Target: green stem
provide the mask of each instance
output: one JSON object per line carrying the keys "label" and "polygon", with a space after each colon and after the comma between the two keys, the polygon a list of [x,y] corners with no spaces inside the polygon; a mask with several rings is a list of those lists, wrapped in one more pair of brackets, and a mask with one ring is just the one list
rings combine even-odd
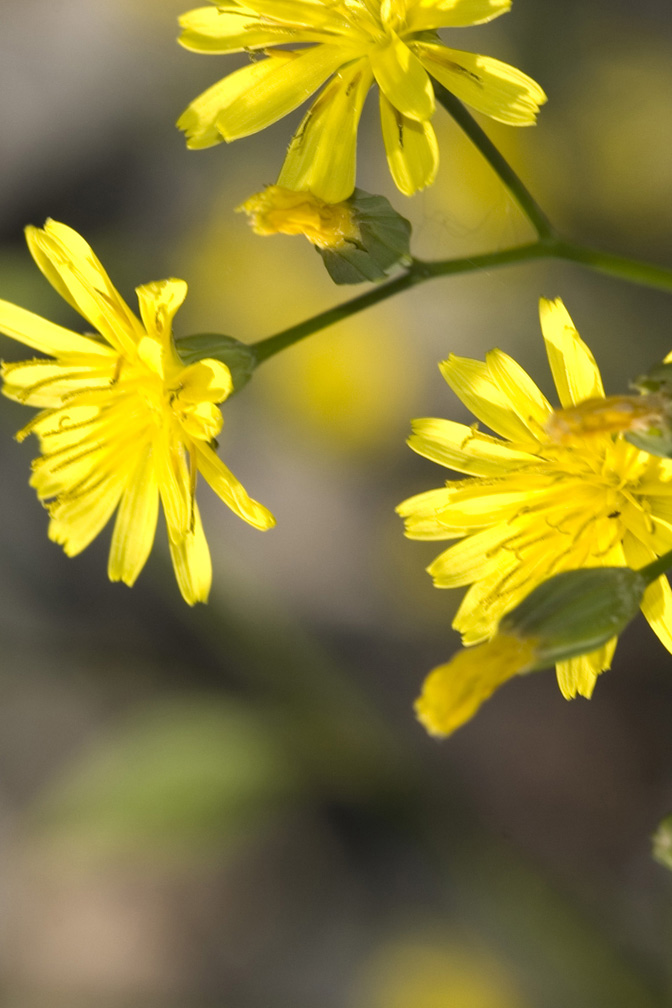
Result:
{"label": "green stem", "polygon": [[253,344],[259,364],[310,335],[432,278],[462,274],[509,265],[549,258],[574,262],[619,279],[672,293],[672,269],[666,268],[587,248],[550,236],[533,243],[489,253],[455,259],[431,261],[414,260],[407,271],[393,280],[375,287],[356,297]]}
{"label": "green stem", "polygon": [[435,81],[434,88],[437,100],[458,124],[487,161],[510,192],[537,232],[540,240],[557,238],[555,229],[544,212],[506,160],[462,103],[439,83]]}
{"label": "green stem", "polygon": [[389,282],[380,285],[352,299],[258,342],[253,344],[258,364],[318,331],[345,319],[394,295],[426,281],[432,277],[452,275],[532,260],[548,254],[541,242],[476,256],[441,261],[429,262],[414,260],[406,273]]}
{"label": "green stem", "polygon": [[642,575],[646,580],[646,584],[651,584],[672,567],[672,549],[644,567],[638,569],[638,573]]}

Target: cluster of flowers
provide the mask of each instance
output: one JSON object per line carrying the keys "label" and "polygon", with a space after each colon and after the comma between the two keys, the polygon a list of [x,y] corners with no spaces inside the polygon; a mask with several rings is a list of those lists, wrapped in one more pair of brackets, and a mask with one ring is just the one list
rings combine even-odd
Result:
{"label": "cluster of flowers", "polygon": [[[599,673],[608,667],[624,617],[594,637],[593,646],[551,646],[548,627],[519,613],[527,597],[551,576],[588,568],[640,570],[672,548],[672,462],[639,449],[623,437],[642,417],[605,396],[597,366],[560,301],[541,302],[542,330],[561,408],[555,411],[520,365],[497,349],[483,362],[451,356],[440,368],[451,389],[494,434],[447,420],[417,419],[409,445],[422,455],[465,476],[399,505],[410,538],[455,541],[428,568],[438,588],[469,586],[454,622],[469,649],[429,675],[417,707],[418,717],[434,734],[448,734],[471,716],[481,701],[510,676],[557,661],[558,682],[564,696],[590,696]],[[269,511],[250,497],[214,451],[222,422],[220,405],[234,390],[230,369],[213,356],[185,364],[173,338],[172,321],[187,292],[183,280],[170,279],[138,287],[139,317],[124,303],[86,241],[65,225],[49,221],[43,229],[27,228],[30,253],[52,286],[94,327],[94,335],[79,335],[8,303],[0,301],[0,331],[47,356],[2,366],[5,395],[41,410],[17,436],[37,435],[41,450],[30,480],[50,514],[49,534],[71,557],[87,547],[116,512],[108,576],[132,586],[151,551],[161,502],[178,586],[188,604],[206,601],[213,573],[195,494],[198,472],[237,515],[260,530],[275,524]],[[292,139],[276,184],[243,204],[259,233],[304,233],[320,248],[336,248],[358,237],[346,205],[355,187],[357,131],[366,97],[377,84],[383,140],[392,179],[407,196],[434,182],[439,154],[433,126],[435,91],[444,88],[478,111],[507,124],[531,125],[546,95],[530,77],[498,60],[446,47],[437,31],[484,23],[508,11],[511,0],[234,0],[192,10],[181,18],[185,48],[213,54],[248,53],[255,58],[195,99],[178,121],[193,149],[254,134],[297,108],[322,87]],[[663,644],[672,652],[672,592],[665,576],[627,586],[627,614],[634,598]]]}

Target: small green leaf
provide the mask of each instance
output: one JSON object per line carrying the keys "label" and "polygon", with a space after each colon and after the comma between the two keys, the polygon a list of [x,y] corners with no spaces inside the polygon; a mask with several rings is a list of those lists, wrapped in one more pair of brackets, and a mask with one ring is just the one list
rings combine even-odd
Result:
{"label": "small green leaf", "polygon": [[411,226],[409,221],[397,213],[386,198],[356,189],[348,202],[352,206],[354,219],[359,228],[360,236],[359,242],[348,241],[339,249],[317,249],[332,279],[338,284],[351,284],[384,279],[393,267],[410,261],[410,244]]}
{"label": "small green leaf", "polygon": [[226,335],[210,333],[205,333],[185,337],[176,341],[177,352],[186,366],[207,358],[212,358],[226,364],[231,372],[232,379],[235,392],[239,391],[250,379],[258,363],[257,356],[252,346]]}

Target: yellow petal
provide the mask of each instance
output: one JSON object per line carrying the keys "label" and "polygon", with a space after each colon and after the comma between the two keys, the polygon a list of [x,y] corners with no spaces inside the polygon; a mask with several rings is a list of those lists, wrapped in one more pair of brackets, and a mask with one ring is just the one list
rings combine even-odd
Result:
{"label": "yellow petal", "polygon": [[418,719],[431,735],[447,736],[468,721],[497,688],[515,675],[526,671],[534,664],[535,642],[499,634],[492,640],[478,647],[461,651],[449,662],[434,669],[424,682],[422,692],[415,704],[415,709]]}
{"label": "yellow petal", "polygon": [[486,363],[491,377],[519,418],[535,438],[543,438],[546,424],[552,413],[552,407],[524,369],[511,357],[499,349],[495,349],[486,354]]}
{"label": "yellow petal", "polygon": [[372,81],[372,76],[365,61],[360,60],[337,74],[324,90],[309,110],[292,141],[278,179],[278,184],[292,190],[307,190],[329,203],[337,203],[348,198],[355,187],[357,130],[364,102]]}
{"label": "yellow petal", "polygon": [[244,68],[245,73],[241,76],[242,71],[229,75],[209,88],[194,100],[181,115],[176,125],[185,132],[189,149],[203,149],[224,141],[224,135],[217,125],[218,116],[223,109],[240,95],[245,93],[250,85],[250,74],[258,87],[262,87],[266,81],[273,78],[281,62],[290,62],[295,58],[292,52],[273,51],[273,55]]}
{"label": "yellow petal", "polygon": [[70,365],[41,359],[2,365],[3,393],[8,397],[32,406],[58,408],[61,404],[64,396],[70,396],[85,389],[98,388],[109,388],[114,375],[114,361],[94,357],[90,363],[83,365],[74,364]]}
{"label": "yellow petal", "polygon": [[530,443],[530,433],[528,427],[521,421],[508,396],[503,393],[493,380],[488,367],[485,363],[468,358],[462,358],[451,354],[449,358],[439,365],[442,374],[449,386],[475,416],[497,433],[513,441]]}
{"label": "yellow petal", "polygon": [[0,300],[0,332],[38,351],[55,356],[66,354],[96,355],[102,358],[108,358],[112,355],[110,348],[104,344],[55,324],[35,314],[3,300]]}
{"label": "yellow petal", "polygon": [[418,42],[413,46],[425,69],[455,96],[478,111],[500,122],[520,126],[534,124],[540,106],[547,100],[544,92],[534,80],[514,67],[493,58],[452,49],[444,46]]}
{"label": "yellow petal", "polygon": [[585,399],[604,397],[604,391],[599,371],[592,353],[580,337],[561,299],[552,300],[540,299],[540,320],[550,366],[560,401],[563,407],[573,406]]}
{"label": "yellow petal", "polygon": [[512,534],[510,528],[503,523],[468,536],[439,555],[427,569],[434,581],[435,587],[452,588],[468,585],[479,579],[488,577],[501,568],[501,546]]}
{"label": "yellow petal", "polygon": [[69,501],[54,507],[48,531],[49,539],[63,546],[66,555],[72,557],[80,553],[93,541],[106,525],[118,504],[123,489],[124,481],[116,472],[97,486],[95,492],[89,493],[73,501]]}
{"label": "yellow petal", "polygon": [[111,581],[122,581],[129,586],[133,585],[144,566],[153,545],[158,517],[159,503],[158,486],[151,451],[151,446],[147,446],[140,455],[135,471],[131,476],[122,496],[114,528],[108,564],[108,576]]}
{"label": "yellow petal", "polygon": [[255,527],[264,530],[275,525],[275,518],[267,509],[257,502],[250,498],[242,485],[211,449],[207,445],[197,444],[195,448],[197,455],[197,461],[198,469],[217,495],[240,517]]}
{"label": "yellow petal", "polygon": [[556,670],[557,681],[561,692],[565,699],[573,699],[577,694],[590,700],[599,674],[610,668],[617,641],[615,637],[600,648],[586,655],[582,655],[566,661],[557,663]]}
{"label": "yellow petal", "polygon": [[470,26],[487,22],[507,12],[511,6],[511,0],[407,0],[407,22],[408,30],[413,32],[444,27]]}
{"label": "yellow petal", "polygon": [[212,580],[212,567],[209,549],[202,525],[198,506],[194,503],[194,529],[178,541],[169,538],[170,552],[176,577],[181,594],[189,605],[207,602]]}
{"label": "yellow petal", "polygon": [[433,461],[462,473],[479,477],[500,476],[507,472],[538,461],[535,455],[513,449],[505,442],[462,424],[448,420],[435,418],[424,418],[411,421],[413,433],[407,443],[417,453]]}
{"label": "yellow petal", "polygon": [[[187,293],[187,283],[182,280],[173,278],[154,282],[136,288],[142,321],[148,335],[157,337],[160,341],[165,352],[172,349],[172,324],[175,314],[184,301]],[[179,360],[173,349],[175,364]]]}
{"label": "yellow petal", "polygon": [[419,60],[402,40],[394,33],[390,31],[388,44],[373,47],[370,52],[370,64],[379,87],[390,103],[400,114],[410,119],[422,121],[429,119],[433,115],[435,104],[433,88],[427,73]]}
{"label": "yellow petal", "polygon": [[77,311],[118,351],[130,355],[142,334],[139,321],[118,293],[90,246],[77,232],[63,224],[49,219],[42,230],[31,227],[26,228],[26,240],[37,265],[58,293]]}
{"label": "yellow petal", "polygon": [[[645,617],[663,645],[668,651],[672,652],[672,592],[667,576],[663,575],[649,586],[644,593],[641,609]],[[656,554],[650,549],[632,536],[626,536],[623,545],[627,564],[635,569],[639,568],[656,559]]]}
{"label": "yellow petal", "polygon": [[440,488],[415,495],[402,502],[395,510],[405,521],[405,533],[409,538],[423,540],[442,540],[460,537],[466,533],[465,529],[451,533],[437,518],[449,504],[451,491],[446,488]]}
{"label": "yellow petal", "polygon": [[296,32],[255,19],[253,14],[245,10],[227,12],[213,7],[194,9],[179,17],[179,23],[184,31],[177,41],[185,48],[192,51],[210,53],[229,53],[271,46],[296,41]]}
{"label": "yellow petal", "polygon": [[401,192],[409,196],[434,182],[438,168],[439,158],[438,144],[431,123],[427,121],[421,122],[404,117],[389,101],[381,90],[380,97],[380,112],[383,137],[389,168],[395,183]]}
{"label": "yellow petal", "polygon": [[216,119],[216,126],[228,142],[257,132],[277,121],[299,106],[333,73],[352,56],[341,46],[318,45],[293,54],[293,59],[287,59],[285,53],[279,61],[273,56],[235,72],[222,83],[229,82],[230,91]]}

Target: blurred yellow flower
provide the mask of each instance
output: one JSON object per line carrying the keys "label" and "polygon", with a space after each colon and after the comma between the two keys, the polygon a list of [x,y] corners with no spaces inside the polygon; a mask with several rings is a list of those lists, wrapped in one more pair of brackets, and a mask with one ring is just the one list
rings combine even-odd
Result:
{"label": "blurred yellow flower", "polygon": [[308,111],[292,140],[277,184],[295,190],[309,190],[331,204],[350,197],[355,184],[357,128],[367,94],[374,81],[379,87],[382,131],[389,167],[397,187],[408,196],[432,183],[438,167],[438,144],[430,122],[436,104],[430,75],[462,101],[492,118],[513,125],[531,125],[546,97],[542,89],[526,75],[501,61],[443,46],[436,30],[484,23],[508,11],[512,0],[246,0],[198,8],[180,17],[182,46],[200,53],[264,52],[264,56],[218,82],[190,104],[178,121],[191,148],[202,148],[256,133],[297,108],[326,81],[326,86]]}
{"label": "blurred yellow flower", "polygon": [[[409,445],[420,454],[470,477],[410,498],[398,506],[410,538],[433,540],[461,540],[438,556],[428,569],[438,587],[470,586],[453,621],[467,646],[491,639],[502,616],[552,574],[586,567],[623,566],[638,569],[672,548],[672,461],[638,450],[609,424],[586,437],[580,425],[558,424],[549,403],[523,369],[502,351],[492,350],[484,362],[452,356],[440,366],[447,383],[472,412],[501,438],[445,419],[415,420]],[[562,301],[540,301],[542,330],[551,369],[562,406],[567,409],[589,399],[605,398],[600,375],[591,352],[578,335]],[[556,663],[558,681],[564,696],[591,695],[598,673],[609,667],[616,638],[593,652]],[[644,593],[641,609],[664,646],[672,652],[672,591],[666,577],[659,577]],[[557,440],[548,432],[560,426],[562,436]]]}
{"label": "blurred yellow flower", "polygon": [[96,335],[80,335],[5,301],[0,301],[0,331],[51,357],[3,365],[4,395],[42,410],[18,435],[19,441],[33,432],[39,439],[42,455],[34,461],[31,482],[50,513],[49,536],[72,557],[87,547],[117,510],[108,566],[109,579],[132,585],[144,566],[154,541],[160,499],[165,513],[172,561],[181,593],[189,604],[207,600],[212,574],[210,556],[195,498],[198,471],[234,513],[261,530],[274,525],[272,514],[250,497],[212,449],[223,422],[218,405],[233,391],[229,369],[214,358],[183,366],[172,338],[172,321],[186,294],[186,282],[174,278],[137,287],[140,320],[123,301],[88,244],[68,226],[49,220],[43,229],[25,229],[30,252],[51,285],[96,329]]}
{"label": "blurred yellow flower", "polygon": [[262,191],[251,196],[237,209],[247,213],[253,230],[258,234],[265,235],[280,233],[290,235],[304,234],[316,247],[332,250],[342,248],[348,241],[355,242],[360,238],[359,229],[354,219],[352,207],[346,202],[328,203],[307,191],[296,191],[277,186],[268,186]]}

